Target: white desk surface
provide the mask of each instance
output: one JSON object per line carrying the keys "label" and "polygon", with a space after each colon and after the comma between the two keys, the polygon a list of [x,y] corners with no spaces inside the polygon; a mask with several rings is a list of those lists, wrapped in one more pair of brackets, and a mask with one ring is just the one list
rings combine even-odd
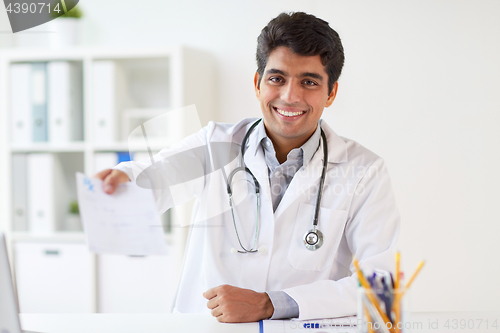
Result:
{"label": "white desk surface", "polygon": [[[216,319],[207,314],[20,314],[22,329],[45,333],[157,333],[173,332],[178,333],[190,332],[203,333],[259,333],[259,323],[233,324],[226,324],[218,323]],[[411,314],[409,320],[414,326],[410,332],[415,333],[463,332],[472,333],[480,332],[493,333],[500,333],[500,313],[486,312],[420,312]],[[353,330],[341,329],[334,332],[350,332]],[[307,332],[311,331],[302,329],[292,331]]]}
{"label": "white desk surface", "polygon": [[187,332],[192,333],[196,332],[219,333],[259,333],[259,323],[231,324],[227,324],[219,323],[213,316],[202,314],[21,314],[20,316],[22,329],[44,333],[146,333]]}

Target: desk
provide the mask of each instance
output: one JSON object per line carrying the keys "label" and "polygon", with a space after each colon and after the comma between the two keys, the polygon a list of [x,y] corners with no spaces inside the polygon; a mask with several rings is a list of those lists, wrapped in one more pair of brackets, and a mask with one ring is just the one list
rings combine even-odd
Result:
{"label": "desk", "polygon": [[[219,324],[216,319],[206,314],[66,314],[20,314],[23,329],[36,331],[44,333],[147,333],[163,333],[170,332],[181,333],[185,332],[194,333],[259,333],[259,323],[231,324]],[[500,313],[474,312],[422,312],[410,314],[409,322],[413,324],[412,333],[435,333],[446,332],[453,333],[457,332],[470,333],[482,332],[491,333],[500,333]],[[355,330],[341,329],[337,330],[328,330],[328,332],[351,332]],[[291,331],[304,332],[311,332],[304,329],[295,329]],[[496,327],[493,326],[496,320]]]}
{"label": "desk", "polygon": [[259,323],[231,324],[225,324],[219,323],[213,316],[202,314],[85,314],[21,314],[20,316],[22,329],[46,333],[157,333],[165,333],[169,332],[182,333],[182,332],[197,333],[205,332],[210,333],[259,333]]}

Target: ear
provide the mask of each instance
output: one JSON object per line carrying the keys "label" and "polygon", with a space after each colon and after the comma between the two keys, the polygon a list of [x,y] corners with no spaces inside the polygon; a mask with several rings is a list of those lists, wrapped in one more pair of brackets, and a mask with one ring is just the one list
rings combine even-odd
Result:
{"label": "ear", "polygon": [[259,81],[259,74],[257,71],[254,76],[254,84],[256,96],[259,100],[260,97],[260,88],[258,83]]}
{"label": "ear", "polygon": [[333,86],[331,93],[329,95],[327,100],[325,104],[325,107],[327,107],[331,106],[336,96],[338,87],[338,81],[336,81]]}

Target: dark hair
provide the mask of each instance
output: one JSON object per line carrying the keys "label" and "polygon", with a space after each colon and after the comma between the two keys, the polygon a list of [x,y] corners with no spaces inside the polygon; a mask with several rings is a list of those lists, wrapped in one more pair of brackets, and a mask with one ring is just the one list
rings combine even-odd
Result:
{"label": "dark hair", "polygon": [[322,63],[329,78],[328,83],[328,91],[331,92],[334,84],[338,79],[341,73],[344,61],[344,53],[340,38],[337,32],[332,29],[327,22],[312,15],[301,12],[289,13],[282,13],[269,22],[267,26],[263,28],[258,38],[256,57],[259,76],[258,82],[259,86],[267,61],[269,55],[276,47],[283,46],[289,47],[293,52],[300,55],[309,56],[320,55]]}

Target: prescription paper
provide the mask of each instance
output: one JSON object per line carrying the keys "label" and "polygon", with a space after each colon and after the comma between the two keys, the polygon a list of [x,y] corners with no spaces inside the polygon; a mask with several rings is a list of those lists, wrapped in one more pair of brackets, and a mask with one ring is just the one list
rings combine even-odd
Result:
{"label": "prescription paper", "polygon": [[357,316],[347,316],[349,317],[344,317],[312,320],[298,320],[294,319],[290,320],[263,320],[263,333],[289,333],[300,332],[323,333],[357,333]]}
{"label": "prescription paper", "polygon": [[88,245],[91,252],[102,254],[143,255],[164,255],[168,253],[168,247],[166,243],[159,214],[156,209],[153,193],[150,189],[144,189],[131,182],[120,184],[115,192],[111,195],[106,194],[102,189],[102,180],[88,177],[81,173],[76,173],[79,208]]}

